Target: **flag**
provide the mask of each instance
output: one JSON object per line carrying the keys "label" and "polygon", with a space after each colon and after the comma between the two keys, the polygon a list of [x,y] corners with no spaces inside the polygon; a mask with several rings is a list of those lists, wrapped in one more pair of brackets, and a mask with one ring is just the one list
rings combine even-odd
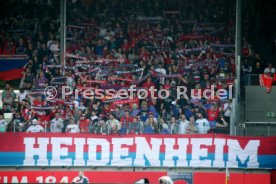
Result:
{"label": "flag", "polygon": [[259,76],[259,80],[260,86],[265,86],[266,88],[266,92],[269,93],[271,91],[273,82],[274,82],[274,78],[266,74],[260,74]]}
{"label": "flag", "polygon": [[0,58],[0,80],[7,81],[12,80],[19,79],[23,77],[24,66],[26,65],[28,61],[28,57],[24,55],[2,55]]}
{"label": "flag", "polygon": [[228,184],[230,180],[230,174],[228,168],[229,167],[226,167],[225,176],[225,184]]}

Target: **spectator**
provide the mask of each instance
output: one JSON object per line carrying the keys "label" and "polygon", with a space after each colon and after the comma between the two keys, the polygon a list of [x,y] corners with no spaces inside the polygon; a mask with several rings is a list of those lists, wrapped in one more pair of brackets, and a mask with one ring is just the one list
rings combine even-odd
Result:
{"label": "spectator", "polygon": [[69,119],[69,124],[66,128],[66,132],[72,133],[76,133],[80,132],[80,130],[77,124],[75,124],[75,120],[72,118]]}
{"label": "spectator", "polygon": [[150,117],[148,121],[146,122],[148,123],[145,123],[144,133],[147,134],[152,134],[157,133],[159,132],[157,122],[156,124],[153,117]]}
{"label": "spectator", "polygon": [[220,114],[220,115],[217,121],[216,126],[215,133],[221,133],[228,134],[229,132],[228,125],[228,121],[227,123],[223,115],[224,114]]}
{"label": "spectator", "polygon": [[110,127],[107,121],[106,123],[103,119],[99,118],[99,120],[96,127],[96,133],[99,134],[104,135],[108,135],[110,132]]}
{"label": "spectator", "polygon": [[111,113],[110,112],[109,119],[107,122],[109,126],[109,132],[110,134],[114,134],[119,133],[119,132],[121,128],[121,124],[117,119],[116,120],[114,115],[115,114]]}
{"label": "spectator", "polygon": [[198,130],[195,122],[195,118],[192,116],[191,118],[190,116],[189,123],[186,128],[186,134],[193,134],[197,133]]}
{"label": "spectator", "polygon": [[76,183],[86,184],[89,183],[89,179],[85,176],[83,171],[79,171],[79,175],[77,180]]}
{"label": "spectator", "polygon": [[183,115],[185,114],[181,115],[181,119],[179,123],[179,134],[186,134],[186,130],[188,125],[189,125],[189,121],[187,120],[185,115]]}
{"label": "spectator", "polygon": [[133,122],[133,119],[130,115],[129,110],[125,110],[125,114],[124,116],[120,118],[121,128],[120,133],[126,134],[127,132],[128,134],[130,124]]}
{"label": "spectator", "polygon": [[31,68],[26,68],[25,72],[23,74],[23,78],[21,80],[24,88],[29,89],[31,89],[33,81],[34,81],[34,76],[30,69]]}
{"label": "spectator", "polygon": [[25,131],[28,133],[36,133],[43,132],[44,131],[43,127],[39,125],[37,120],[35,119],[34,118],[31,122],[31,124],[27,130]]}
{"label": "spectator", "polygon": [[7,104],[4,103],[2,106],[2,108],[0,112],[0,114],[4,115],[6,113],[11,113],[11,112],[8,108]]}
{"label": "spectator", "polygon": [[249,64],[247,58],[246,60],[245,58],[244,63],[242,66],[242,73],[243,75],[247,75],[252,73],[252,65],[251,67],[250,62]]}
{"label": "spectator", "polygon": [[54,133],[61,133],[64,126],[63,119],[61,118],[59,113],[56,113],[54,119],[51,120],[51,122],[50,131]]}
{"label": "spectator", "polygon": [[8,83],[7,85],[6,83],[5,88],[2,93],[2,102],[7,105],[7,107],[10,111],[11,106],[13,103],[16,97],[16,95],[12,88]]}
{"label": "spectator", "polygon": [[260,55],[261,54],[256,53],[255,56],[254,60],[253,71],[255,74],[259,74],[263,73],[263,72],[265,68],[265,63],[262,59]]}
{"label": "spectator", "polygon": [[6,132],[7,128],[7,123],[4,118],[4,115],[2,114],[0,114],[0,132]]}
{"label": "spectator", "polygon": [[12,96],[10,92],[7,92],[5,96],[6,97],[2,99],[2,102],[7,105],[7,108],[10,109],[11,109],[11,105],[12,106],[14,102],[14,98]]}
{"label": "spectator", "polygon": [[48,81],[48,80],[45,76],[43,71],[40,71],[38,74],[38,76],[35,81],[35,85],[38,87],[44,87],[45,83],[49,82]]}
{"label": "spectator", "polygon": [[272,78],[275,73],[275,67],[274,69],[271,63],[269,63],[267,68],[265,68],[264,73],[265,74],[270,75]]}
{"label": "spectator", "polygon": [[89,126],[91,122],[87,116],[86,114],[82,114],[81,118],[79,119],[78,123],[80,130],[81,133],[88,133],[89,131]]}
{"label": "spectator", "polygon": [[177,122],[175,117],[173,117],[172,116],[171,121],[169,125],[170,134],[178,134],[179,132],[179,124]]}
{"label": "spectator", "polygon": [[132,121],[129,125],[128,133],[132,134],[136,133],[134,134],[142,134],[144,130],[144,125],[139,116],[135,116],[134,118],[133,116],[133,123]]}
{"label": "spectator", "polygon": [[26,100],[28,92],[23,88],[20,88],[19,91],[18,98],[19,102],[23,102],[21,101],[25,99]]}
{"label": "spectator", "polygon": [[204,119],[202,113],[199,112],[198,115],[198,119],[196,120],[197,130],[198,128],[198,133],[202,134],[206,134],[210,129],[210,126],[208,121],[205,117]]}
{"label": "spectator", "polygon": [[230,122],[231,112],[232,114],[232,100],[230,99],[228,100],[223,105],[223,109],[225,120],[228,122]]}
{"label": "spectator", "polygon": [[209,109],[207,111],[207,115],[209,123],[211,128],[214,128],[216,124],[216,120],[217,120],[219,113],[219,109],[217,105],[211,105]]}
{"label": "spectator", "polygon": [[9,129],[10,130],[14,132],[24,132],[26,130],[27,124],[26,122],[21,115],[20,112],[16,112],[12,120],[11,121]]}
{"label": "spectator", "polygon": [[248,77],[249,77],[248,75],[252,74],[252,67],[250,63],[249,64],[247,59],[245,59],[244,62],[243,66],[242,64],[242,68],[243,80],[244,84],[247,84],[248,82]]}
{"label": "spectator", "polygon": [[166,124],[165,120],[162,118],[160,118],[160,124],[159,122],[160,130],[160,134],[170,134],[170,132],[168,124]]}

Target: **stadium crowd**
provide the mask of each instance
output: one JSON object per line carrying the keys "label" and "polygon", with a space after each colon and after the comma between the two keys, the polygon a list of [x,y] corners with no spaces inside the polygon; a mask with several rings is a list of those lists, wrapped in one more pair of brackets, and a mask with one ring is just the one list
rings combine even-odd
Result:
{"label": "stadium crowd", "polygon": [[[0,132],[10,131],[21,132],[77,132],[99,134],[149,134],[153,133],[170,134],[188,134],[213,132],[218,133],[228,133],[231,113],[232,103],[230,96],[230,90],[235,78],[234,38],[235,28],[234,24],[235,16],[234,2],[223,0],[216,4],[213,0],[203,1],[167,1],[150,1],[138,0],[130,2],[126,1],[96,1],[91,4],[80,1],[68,2],[66,39],[67,44],[65,65],[59,59],[59,26],[58,15],[59,9],[56,1],[30,1],[14,2],[14,12],[0,22],[1,41],[0,54],[9,55],[27,55],[28,61],[19,88],[19,93],[15,94],[14,89],[7,83],[2,94],[3,107],[0,111]],[[62,86],[69,86],[80,91],[87,89],[126,89],[135,84],[139,88],[148,89],[152,86],[159,90],[166,89],[170,91],[170,96],[165,99],[141,99],[136,95],[131,99],[107,98],[105,94],[103,99],[87,99],[83,97],[82,92],[62,97],[61,90]],[[187,86],[189,97],[193,88],[198,95],[203,89],[210,89],[213,84],[216,90],[223,89],[227,91],[223,99],[214,98],[210,99],[184,98],[177,99],[176,92],[177,86]],[[56,98],[49,100],[44,96],[44,89],[49,86],[54,86],[57,90]],[[5,122],[4,113],[13,113],[11,122]],[[249,54],[247,40],[243,39],[244,52]],[[24,8],[31,6],[37,7],[27,12],[23,12]],[[6,5],[7,13],[11,6]]]}

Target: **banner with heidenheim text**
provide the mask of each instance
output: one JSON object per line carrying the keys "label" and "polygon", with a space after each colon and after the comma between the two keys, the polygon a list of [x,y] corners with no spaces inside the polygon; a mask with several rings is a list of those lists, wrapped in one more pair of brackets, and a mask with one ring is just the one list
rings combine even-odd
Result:
{"label": "banner with heidenheim text", "polygon": [[107,136],[87,134],[80,134],[26,133],[2,133],[0,136],[0,166],[96,166],[159,167],[196,167],[219,168],[223,167],[236,168],[276,168],[276,137],[240,137],[210,134],[204,135],[109,135]]}

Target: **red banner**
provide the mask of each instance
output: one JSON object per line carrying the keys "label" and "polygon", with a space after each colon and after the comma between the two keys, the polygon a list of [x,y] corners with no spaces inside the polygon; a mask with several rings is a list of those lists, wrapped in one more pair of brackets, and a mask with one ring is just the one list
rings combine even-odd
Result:
{"label": "red banner", "polygon": [[[230,173],[228,184],[270,184],[270,174],[260,173]],[[194,175],[194,184],[224,184],[226,179],[226,177],[225,173],[220,173],[202,172],[195,172]]]}
{"label": "red banner", "polygon": [[[175,171],[171,172],[151,172],[147,171],[143,172],[117,171],[85,171],[84,169],[84,174],[88,179],[90,183],[100,183],[108,184],[114,183],[129,184],[133,184],[139,180],[148,179],[150,183],[158,183],[158,179],[162,176],[166,176],[167,175],[171,177],[175,184],[216,184],[221,184],[225,183],[225,172],[198,172],[190,173],[193,179],[189,180],[181,177],[184,172],[179,172]],[[0,174],[0,183],[71,183],[78,180],[78,171],[2,171]],[[229,181],[228,184],[270,184],[273,180],[271,173],[230,173]]]}
{"label": "red banner", "polygon": [[[71,183],[74,181],[78,180],[78,171],[4,171],[0,173],[0,183]],[[106,172],[100,171],[99,172],[93,171],[84,171],[84,174],[88,179],[90,183],[106,183],[104,184],[111,183],[132,184],[146,177],[151,183],[156,183],[158,180],[158,178],[167,174],[166,172],[137,172],[115,171],[104,171]]]}

